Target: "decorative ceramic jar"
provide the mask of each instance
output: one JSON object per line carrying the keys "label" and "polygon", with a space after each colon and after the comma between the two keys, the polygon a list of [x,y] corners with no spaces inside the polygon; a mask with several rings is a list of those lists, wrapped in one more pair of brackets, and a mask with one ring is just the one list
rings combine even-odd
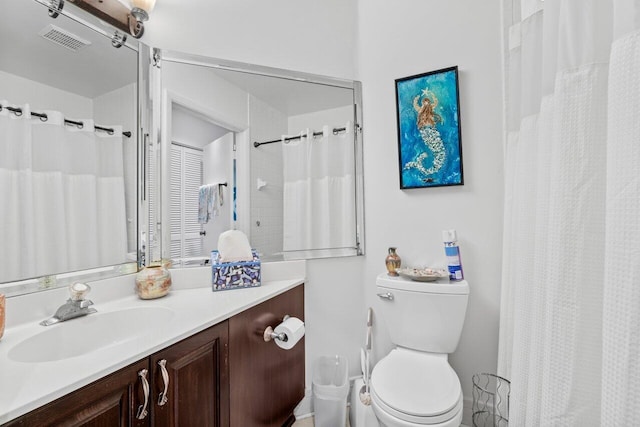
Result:
{"label": "decorative ceramic jar", "polygon": [[385,262],[389,277],[390,276],[398,276],[398,273],[396,271],[401,265],[401,258],[397,255],[395,246],[388,249],[388,254],[385,260]]}
{"label": "decorative ceramic jar", "polygon": [[6,299],[4,294],[0,294],[0,340],[2,337],[4,332],[5,326],[5,303]]}
{"label": "decorative ceramic jar", "polygon": [[137,273],[135,278],[136,286],[136,292],[141,299],[153,299],[162,297],[168,294],[168,293],[172,285],[170,271],[161,264],[152,264],[143,268]]}

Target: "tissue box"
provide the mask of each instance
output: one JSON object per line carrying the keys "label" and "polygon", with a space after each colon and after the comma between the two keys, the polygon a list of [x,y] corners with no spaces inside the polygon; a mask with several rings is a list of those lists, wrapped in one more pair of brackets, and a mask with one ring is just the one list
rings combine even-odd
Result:
{"label": "tissue box", "polygon": [[243,288],[260,286],[261,282],[261,263],[258,255],[256,251],[252,249],[253,261],[233,262],[224,263],[220,261],[220,256],[218,251],[212,251],[211,255],[212,273],[212,290],[216,291]]}

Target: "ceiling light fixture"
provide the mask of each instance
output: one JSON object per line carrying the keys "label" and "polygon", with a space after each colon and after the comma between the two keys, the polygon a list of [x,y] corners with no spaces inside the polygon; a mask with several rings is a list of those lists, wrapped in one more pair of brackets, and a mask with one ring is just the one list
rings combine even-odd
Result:
{"label": "ceiling light fixture", "polygon": [[141,37],[144,31],[144,22],[148,21],[150,12],[153,10],[156,0],[131,0],[131,15],[134,19],[129,20],[129,31],[134,37],[139,38]]}
{"label": "ceiling light fixture", "polygon": [[139,21],[146,22],[149,18],[149,14],[153,9],[155,5],[155,0],[132,0],[132,7],[131,12],[134,17]]}
{"label": "ceiling light fixture", "polygon": [[[121,30],[122,30],[136,38],[140,38],[144,32],[144,22],[149,21],[149,15],[155,6],[156,0],[69,0],[69,2]],[[49,0],[49,13],[51,17],[55,18],[61,13],[64,6],[64,0]],[[123,34],[123,40],[127,40]]]}

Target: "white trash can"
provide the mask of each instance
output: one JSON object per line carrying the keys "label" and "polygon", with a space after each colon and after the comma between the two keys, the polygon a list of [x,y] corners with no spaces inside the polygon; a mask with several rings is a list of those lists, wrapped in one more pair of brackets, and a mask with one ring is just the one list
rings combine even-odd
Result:
{"label": "white trash can", "polygon": [[348,362],[345,356],[321,356],[315,361],[313,366],[312,383],[315,427],[344,427],[346,423],[347,411],[347,397],[349,392],[348,369]]}

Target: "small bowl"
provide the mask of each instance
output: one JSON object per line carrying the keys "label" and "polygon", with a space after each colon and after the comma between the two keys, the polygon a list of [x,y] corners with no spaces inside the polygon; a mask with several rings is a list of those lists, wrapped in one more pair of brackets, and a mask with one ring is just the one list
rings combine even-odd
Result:
{"label": "small bowl", "polygon": [[436,281],[436,280],[448,277],[448,273],[445,270],[429,268],[401,268],[396,270],[398,274],[402,277],[410,279],[416,281],[425,282]]}

